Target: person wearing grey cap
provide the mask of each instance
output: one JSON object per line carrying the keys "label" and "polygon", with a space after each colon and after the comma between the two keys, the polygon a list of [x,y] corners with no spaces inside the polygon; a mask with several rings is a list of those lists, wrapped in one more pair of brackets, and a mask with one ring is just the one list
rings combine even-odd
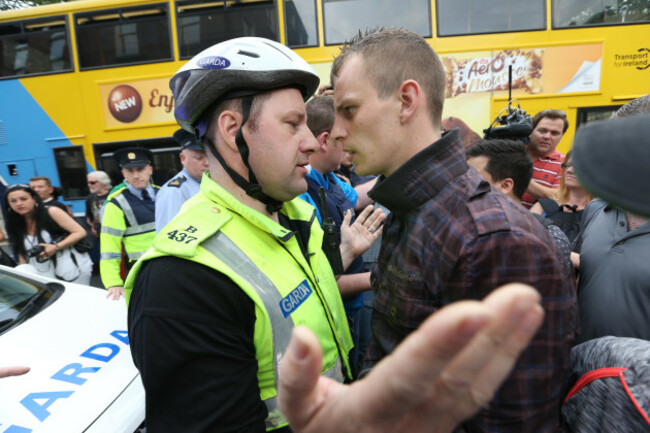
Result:
{"label": "person wearing grey cap", "polygon": [[[647,173],[650,156],[650,94],[629,102],[617,111],[614,120],[589,123],[578,131],[573,147],[574,169],[582,185],[600,198],[585,208],[585,214],[592,216],[585,226],[583,252],[585,263],[582,273],[590,283],[582,288],[579,297],[584,342],[572,348],[572,369],[562,410],[566,431],[623,431],[628,432],[647,431],[650,424],[650,390],[647,385],[650,379],[650,346],[647,323],[650,287],[647,260],[650,243],[650,202],[647,193],[650,188],[650,178]],[[616,275],[620,280],[611,282]],[[604,276],[602,283],[596,279]]]}
{"label": "person wearing grey cap", "polygon": [[201,179],[204,172],[208,170],[208,162],[205,151],[197,141],[193,134],[182,129],[178,129],[174,134],[174,140],[181,146],[180,159],[183,169],[162,186],[155,199],[155,223],[156,233],[160,232],[164,227],[178,212],[185,201],[199,192]]}
{"label": "person wearing grey cap", "polygon": [[647,196],[648,177],[646,172],[650,154],[650,94],[622,106],[615,114],[615,120],[594,123],[581,128],[576,136],[574,147],[574,168],[579,179],[586,189],[598,196],[585,207],[580,238],[580,271],[578,297],[581,326],[580,342],[609,335],[650,340],[650,329],[647,325],[650,306],[650,267],[646,264],[650,253],[650,208]]}
{"label": "person wearing grey cap", "polygon": [[120,268],[123,246],[127,256],[125,267],[127,273],[138,258],[142,256],[151,244],[155,235],[154,219],[155,215],[154,198],[159,187],[151,183],[153,155],[149,149],[135,147],[121,148],[113,154],[121,169],[121,172],[125,179],[126,185],[120,189],[110,193],[103,213],[100,240],[100,274],[103,284],[108,291],[107,297],[117,301],[124,293],[123,288],[124,282],[121,275]]}

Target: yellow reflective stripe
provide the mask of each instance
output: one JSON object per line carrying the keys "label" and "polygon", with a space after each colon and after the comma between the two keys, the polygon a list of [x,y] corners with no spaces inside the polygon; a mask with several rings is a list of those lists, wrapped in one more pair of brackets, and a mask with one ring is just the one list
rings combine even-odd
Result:
{"label": "yellow reflective stripe", "polygon": [[[224,233],[220,231],[203,242],[201,246],[232,269],[248,283],[256,292],[264,304],[272,327],[273,351],[273,366],[276,383],[279,375],[279,364],[288,346],[294,325],[291,315],[285,318],[278,307],[282,297],[279,291],[273,283],[241,249],[230,239]],[[288,423],[283,415],[278,411],[276,398],[271,398],[264,401],[268,411],[269,415],[265,421],[268,427],[275,427]],[[326,374],[340,382],[343,382],[342,362],[339,356],[335,364]]]}
{"label": "yellow reflective stripe", "polygon": [[115,197],[115,201],[119,204],[126,219],[129,225],[133,227],[137,225],[137,220],[131,207],[124,195],[121,194]]}
{"label": "yellow reflective stripe", "polygon": [[139,234],[144,233],[155,231],[155,222],[150,222],[152,223],[147,223],[139,225],[128,227],[127,228],[124,232],[124,236],[131,236]]}
{"label": "yellow reflective stripe", "polygon": [[145,251],[133,252],[127,252],[127,257],[128,255],[129,260],[136,260],[143,256],[146,252],[146,249]]}
{"label": "yellow reflective stripe", "polygon": [[125,232],[124,230],[115,229],[110,227],[102,226],[101,229],[101,234],[106,234],[119,237],[122,237]]}
{"label": "yellow reflective stripe", "polygon": [[121,259],[121,253],[101,253],[100,256],[100,260],[117,260]]}

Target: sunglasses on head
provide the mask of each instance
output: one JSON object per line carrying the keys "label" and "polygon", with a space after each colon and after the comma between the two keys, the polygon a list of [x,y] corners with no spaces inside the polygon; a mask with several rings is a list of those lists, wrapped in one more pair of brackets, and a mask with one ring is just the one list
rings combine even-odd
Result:
{"label": "sunglasses on head", "polygon": [[12,185],[7,188],[7,192],[10,192],[16,190],[28,189],[30,188],[29,185],[23,184],[16,184]]}

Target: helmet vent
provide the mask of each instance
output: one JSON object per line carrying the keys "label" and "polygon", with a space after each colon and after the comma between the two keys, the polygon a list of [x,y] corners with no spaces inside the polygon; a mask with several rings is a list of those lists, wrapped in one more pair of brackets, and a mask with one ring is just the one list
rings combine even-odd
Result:
{"label": "helmet vent", "polygon": [[237,54],[244,55],[253,58],[258,58],[260,57],[259,54],[252,52],[243,50],[239,50]]}
{"label": "helmet vent", "polygon": [[269,47],[274,49],[280,53],[288,59],[293,62],[293,59],[288,55],[277,47],[273,45],[266,42],[262,42],[264,43],[269,46]]}

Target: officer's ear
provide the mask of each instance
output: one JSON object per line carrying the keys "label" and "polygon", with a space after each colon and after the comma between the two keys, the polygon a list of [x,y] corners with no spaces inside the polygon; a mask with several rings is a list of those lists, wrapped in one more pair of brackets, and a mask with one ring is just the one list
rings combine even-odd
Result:
{"label": "officer's ear", "polygon": [[241,125],[242,119],[241,113],[233,110],[224,110],[219,115],[217,120],[218,134],[223,138],[223,142],[233,151],[238,153],[238,148],[235,139]]}

